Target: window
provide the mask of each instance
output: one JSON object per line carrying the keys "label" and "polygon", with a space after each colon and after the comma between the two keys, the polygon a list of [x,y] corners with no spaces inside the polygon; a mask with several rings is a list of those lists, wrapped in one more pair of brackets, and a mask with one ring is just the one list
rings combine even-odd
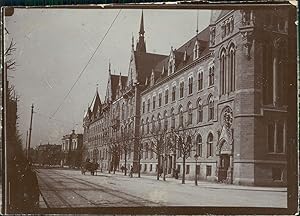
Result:
{"label": "window", "polygon": [[149,150],[147,142],[145,145],[145,159],[149,158],[148,157],[148,152]]}
{"label": "window", "polygon": [[174,130],[175,126],[175,117],[174,110],[172,107],[171,112],[171,128],[173,128]]}
{"label": "window", "polygon": [[214,84],[214,66],[213,66],[209,68],[209,86],[215,85]]}
{"label": "window", "polygon": [[189,101],[188,106],[188,125],[192,124],[192,117],[193,119],[192,114],[192,105]]}
{"label": "window", "polygon": [[196,149],[196,154],[199,156],[197,157],[202,157],[202,138],[200,134],[199,134],[196,139],[197,144]]}
{"label": "window", "polygon": [[145,111],[145,101],[143,101],[142,106],[142,112],[144,115]]}
{"label": "window", "polygon": [[153,167],[151,163],[150,165],[150,170],[148,171],[152,172]]}
{"label": "window", "polygon": [[170,90],[166,89],[165,92],[165,104],[168,104],[168,91]]}
{"label": "window", "polygon": [[172,101],[175,101],[176,97],[176,88],[175,84],[172,88]]}
{"label": "window", "polygon": [[144,172],[148,171],[147,170],[147,164],[144,164]]}
{"label": "window", "polygon": [[232,43],[229,53],[229,62],[228,60],[229,66],[229,91],[231,92],[235,90],[235,48],[233,44]]}
{"label": "window", "polygon": [[284,126],[283,122],[279,121],[272,121],[268,123],[268,133],[267,131],[268,137],[268,152],[271,153],[284,153]]}
{"label": "window", "polygon": [[156,96],[153,96],[153,109],[155,109],[156,103]]}
{"label": "window", "polygon": [[164,114],[164,130],[167,131],[168,127],[168,122],[167,115],[167,111],[165,111]]}
{"label": "window", "polygon": [[272,168],[272,177],[273,181],[277,181],[275,180],[280,181],[282,180],[282,170],[279,168]]}
{"label": "window", "polygon": [[157,117],[158,123],[158,131],[161,131],[161,117],[159,113]]}
{"label": "window", "polygon": [[159,93],[159,105],[157,106],[161,107],[162,103],[162,93]]}
{"label": "window", "polygon": [[149,134],[149,119],[147,117],[147,134]]}
{"label": "window", "polygon": [[147,102],[147,111],[150,112],[150,97]]}
{"label": "window", "polygon": [[190,157],[191,155],[192,141],[191,136],[188,136],[186,142],[187,143],[186,150],[187,150],[186,153],[186,158]]}
{"label": "window", "polygon": [[212,94],[209,98],[208,103],[208,119],[209,121],[213,119],[214,117],[214,104],[213,97]]}
{"label": "window", "polygon": [[198,74],[198,91],[202,89],[203,89],[203,71],[200,71]]}
{"label": "window", "polygon": [[193,77],[189,77],[188,81],[189,83],[188,91],[190,95],[191,94],[193,93]]}
{"label": "window", "polygon": [[186,174],[189,174],[190,172],[190,165],[186,165]]}
{"label": "window", "polygon": [[155,130],[155,120],[153,115],[152,118],[152,134]]}
{"label": "window", "polygon": [[206,176],[211,176],[212,170],[212,169],[211,165],[207,165],[206,168]]}
{"label": "window", "polygon": [[150,154],[150,159],[153,159],[153,151],[154,145],[155,144],[151,143]]}
{"label": "window", "polygon": [[183,109],[181,105],[179,108],[179,126],[181,126],[182,128],[183,124]]}
{"label": "window", "polygon": [[184,94],[184,82],[182,82],[184,81],[180,82],[180,98],[183,98]]}
{"label": "window", "polygon": [[203,121],[203,108],[201,100],[199,100],[198,102],[198,106],[197,109],[198,107],[197,111],[198,113],[197,117],[197,121],[198,123]]}
{"label": "window", "polygon": [[213,145],[213,137],[212,133],[209,133],[207,140],[207,157],[211,157],[212,155],[213,149],[212,151]]}
{"label": "window", "polygon": [[141,132],[143,136],[144,133],[144,120],[142,120],[141,125]]}
{"label": "window", "polygon": [[221,95],[225,94],[226,92],[226,64],[225,49],[223,49],[221,53],[220,64],[220,87]]}

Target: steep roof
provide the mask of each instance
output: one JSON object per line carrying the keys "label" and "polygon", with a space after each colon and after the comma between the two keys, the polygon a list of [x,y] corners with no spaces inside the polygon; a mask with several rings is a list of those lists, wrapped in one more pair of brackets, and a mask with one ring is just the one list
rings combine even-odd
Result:
{"label": "steep roof", "polygon": [[[120,75],[111,75],[111,95],[112,93],[111,97],[113,97],[110,99],[114,100],[116,99],[117,89],[118,91],[119,79]],[[127,82],[127,76],[121,76],[122,89],[123,88],[126,86]]]}
{"label": "steep roof", "polygon": [[96,113],[98,109],[99,106],[101,109],[101,102],[100,97],[98,93],[98,90],[97,90],[95,95],[90,106],[91,110],[92,113],[95,114],[96,114]]}
{"label": "steep roof", "polygon": [[146,77],[150,77],[152,72],[152,68],[153,70],[157,64],[167,57],[166,55],[163,55],[151,53],[143,53],[134,51],[135,58],[135,62],[138,74],[138,80],[139,82],[144,84],[146,79]]}

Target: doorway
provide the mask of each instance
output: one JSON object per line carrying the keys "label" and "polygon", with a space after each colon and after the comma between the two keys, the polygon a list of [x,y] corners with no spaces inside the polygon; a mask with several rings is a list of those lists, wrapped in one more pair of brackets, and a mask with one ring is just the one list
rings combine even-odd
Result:
{"label": "doorway", "polygon": [[226,181],[227,177],[228,169],[230,166],[230,155],[226,154],[222,154],[218,157],[220,157],[220,163],[218,169],[218,180],[219,182],[223,182]]}

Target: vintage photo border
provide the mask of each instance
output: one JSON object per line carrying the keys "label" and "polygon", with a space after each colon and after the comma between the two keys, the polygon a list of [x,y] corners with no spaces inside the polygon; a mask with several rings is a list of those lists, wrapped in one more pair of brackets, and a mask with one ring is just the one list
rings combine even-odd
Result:
{"label": "vintage photo border", "polygon": [[[290,79],[295,79],[295,85],[289,95],[289,100],[293,100],[295,107],[289,107],[288,121],[295,123],[295,138],[288,140],[287,151],[287,164],[288,168],[287,175],[287,208],[249,207],[188,207],[136,207],[132,208],[122,207],[77,208],[67,209],[42,209],[37,213],[46,214],[71,214],[69,213],[84,214],[88,213],[91,214],[240,214],[288,214],[295,214],[298,210],[298,160],[299,158],[297,145],[298,141],[298,119],[296,118],[298,110],[297,93],[298,88],[297,83],[298,79],[297,74],[297,59],[298,53],[297,46],[298,32],[295,23],[297,15],[296,7],[288,2],[279,2],[260,3],[239,3],[231,4],[227,3],[217,4],[212,4],[202,3],[200,4],[183,2],[178,4],[118,4],[96,5],[67,5],[46,7],[47,9],[66,8],[71,9],[73,8],[92,9],[166,9],[238,9],[245,8],[254,9],[266,7],[266,8],[285,7],[289,9],[289,58],[291,62],[288,69],[295,72]],[[2,102],[4,109],[2,113],[2,167],[2,195],[2,212],[5,212],[5,193],[6,189],[5,185],[6,181],[5,174],[7,170],[5,155],[6,150],[5,145],[5,136],[6,124],[5,114],[6,110],[5,97],[5,92],[2,90]],[[6,82],[7,75],[5,74],[3,65],[4,59],[3,51],[4,49],[4,29],[1,27],[1,49],[2,75],[2,89],[6,89]],[[3,23],[5,17],[4,8],[6,13],[9,13],[10,8],[1,7],[1,18]],[[33,6],[33,8],[46,8],[43,6]],[[21,7],[16,6],[16,8],[25,8]]]}

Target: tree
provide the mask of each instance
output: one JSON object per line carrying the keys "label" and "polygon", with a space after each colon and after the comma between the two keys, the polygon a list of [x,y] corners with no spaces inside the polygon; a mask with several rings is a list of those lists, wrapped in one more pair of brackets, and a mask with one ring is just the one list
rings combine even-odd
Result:
{"label": "tree", "polygon": [[185,170],[186,158],[190,156],[192,150],[194,145],[193,142],[196,132],[197,131],[186,127],[181,126],[183,127],[180,128],[172,131],[175,136],[175,142],[172,142],[176,145],[172,147],[179,151],[180,157],[182,154],[183,162],[183,167],[182,180],[182,184],[185,184]]}

